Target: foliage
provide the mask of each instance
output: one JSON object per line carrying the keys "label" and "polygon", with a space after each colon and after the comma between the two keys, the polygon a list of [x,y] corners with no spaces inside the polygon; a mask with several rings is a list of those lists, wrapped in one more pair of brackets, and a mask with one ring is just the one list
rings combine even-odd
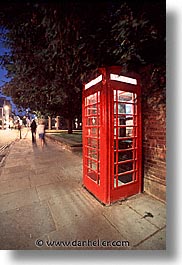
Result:
{"label": "foliage", "polygon": [[[57,20],[57,13],[53,7],[37,6],[30,7],[26,17],[20,13],[15,13],[19,16],[16,24],[12,25],[7,23],[8,27],[8,32],[6,35],[9,42],[6,42],[12,51],[10,55],[6,55],[3,62],[8,71],[9,75],[13,77],[12,81],[6,86],[4,90],[11,95],[14,100],[15,104],[25,107],[29,107],[33,110],[41,111],[44,114],[51,114],[55,115],[63,111],[65,116],[72,114],[74,109],[73,98],[75,103],[81,97],[81,88],[78,83],[79,67],[74,59],[78,57],[77,41],[75,37],[72,33],[73,21],[69,21],[68,15],[64,16],[62,9],[60,13],[61,20]],[[26,5],[24,11],[26,14]]]}
{"label": "foliage", "polygon": [[[137,10],[136,6],[123,4],[113,15],[112,18],[113,22],[111,29],[111,35],[114,43],[109,48],[110,53],[112,53],[116,60],[116,64],[122,65],[124,71],[132,71],[137,72],[140,74],[143,87],[148,87],[142,90],[145,98],[155,91],[160,90],[165,96],[165,91],[166,85],[165,80],[166,70],[165,66],[166,62],[166,46],[165,40],[166,30],[165,24],[166,20],[165,7],[165,1],[151,2],[146,2],[139,1],[140,6]],[[148,79],[146,79],[146,71],[150,71],[147,74]]]}
{"label": "foliage", "polygon": [[152,65],[148,82],[148,86],[150,90],[158,88],[163,89],[165,86],[165,28],[164,1],[158,1],[158,3],[147,2],[142,1],[129,1],[126,3],[114,1],[101,1],[97,3],[89,2],[66,1],[58,2],[40,1],[28,3],[26,1],[20,4],[7,2],[1,9],[1,27],[4,26],[5,30],[6,45],[10,48],[11,52],[2,57],[2,64],[8,71],[8,75],[12,77],[12,81],[4,87],[5,93],[11,95],[15,104],[25,108],[29,107],[33,111],[38,111],[45,115],[61,115],[67,118],[73,119],[75,115],[81,115],[81,100],[82,84],[91,72],[95,73],[99,67],[107,65],[123,65],[126,71],[136,71],[143,75],[143,66]]}

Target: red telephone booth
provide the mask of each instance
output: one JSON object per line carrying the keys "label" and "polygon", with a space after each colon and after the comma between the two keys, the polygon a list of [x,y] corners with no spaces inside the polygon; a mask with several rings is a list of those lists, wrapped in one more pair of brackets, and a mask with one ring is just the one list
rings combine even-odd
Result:
{"label": "red telephone booth", "polygon": [[100,74],[94,79],[84,85],[82,102],[83,132],[83,186],[104,204],[110,204],[115,201],[122,199],[141,192],[141,180],[142,176],[141,163],[141,152],[142,148],[141,133],[141,92],[138,75],[133,74],[121,75],[121,67],[99,68]]}

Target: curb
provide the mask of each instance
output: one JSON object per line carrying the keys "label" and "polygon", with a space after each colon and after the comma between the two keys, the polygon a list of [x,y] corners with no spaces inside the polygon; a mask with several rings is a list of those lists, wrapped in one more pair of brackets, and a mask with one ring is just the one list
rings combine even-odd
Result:
{"label": "curb", "polygon": [[60,137],[59,138],[59,139],[54,136],[46,134],[46,138],[52,141],[53,141],[58,144],[64,149],[68,151],[72,152],[80,156],[82,156],[82,144],[73,142],[74,141],[67,141],[64,139]]}

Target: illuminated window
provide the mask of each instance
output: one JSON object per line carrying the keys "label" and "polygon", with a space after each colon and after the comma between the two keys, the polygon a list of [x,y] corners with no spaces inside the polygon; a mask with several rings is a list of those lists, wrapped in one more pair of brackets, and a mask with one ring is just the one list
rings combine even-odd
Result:
{"label": "illuminated window", "polygon": [[102,82],[102,75],[99,76],[91,81],[85,85],[85,89],[87,89],[96,84],[100,82],[101,80]]}
{"label": "illuminated window", "polygon": [[113,80],[122,82],[131,84],[136,85],[137,85],[137,80],[133,78],[128,77],[114,74],[110,74],[110,79]]}

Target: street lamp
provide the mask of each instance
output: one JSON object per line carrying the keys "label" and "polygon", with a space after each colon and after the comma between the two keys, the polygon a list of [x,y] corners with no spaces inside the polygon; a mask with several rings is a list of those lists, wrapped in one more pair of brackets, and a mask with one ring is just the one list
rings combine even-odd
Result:
{"label": "street lamp", "polygon": [[4,126],[4,117],[5,115],[6,127],[7,128],[8,128],[7,125],[9,125],[9,111],[10,107],[8,105],[4,105],[3,107],[4,111],[3,122],[3,128]]}
{"label": "street lamp", "polygon": [[1,110],[2,112],[2,129],[4,129],[4,115],[3,106]]}
{"label": "street lamp", "polygon": [[4,110],[7,111],[9,110],[9,106],[8,105],[4,105]]}

